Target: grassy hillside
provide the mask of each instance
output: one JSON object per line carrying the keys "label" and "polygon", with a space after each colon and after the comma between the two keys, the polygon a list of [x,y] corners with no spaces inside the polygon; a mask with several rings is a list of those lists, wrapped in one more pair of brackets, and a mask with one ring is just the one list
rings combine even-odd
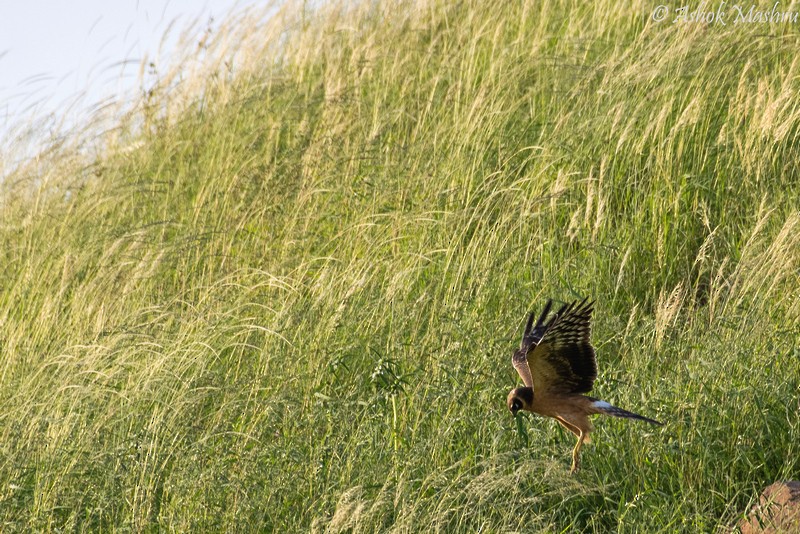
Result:
{"label": "grassy hillside", "polygon": [[[219,70],[192,80],[166,76],[115,129],[97,133],[90,150],[57,143],[0,183],[0,531],[532,532],[699,532],[733,524],[767,483],[800,476],[800,89],[799,35],[793,25],[716,25],[653,23],[643,3],[544,1],[490,5],[424,0],[347,8],[285,9],[267,26],[252,26],[247,69]],[[568,476],[572,439],[551,420],[525,416],[519,428],[505,406],[506,393],[520,381],[509,363],[527,312],[550,297],[564,301],[586,295],[597,299],[594,332],[600,371],[593,395],[668,423],[662,429],[616,419],[600,419],[578,476]]]}

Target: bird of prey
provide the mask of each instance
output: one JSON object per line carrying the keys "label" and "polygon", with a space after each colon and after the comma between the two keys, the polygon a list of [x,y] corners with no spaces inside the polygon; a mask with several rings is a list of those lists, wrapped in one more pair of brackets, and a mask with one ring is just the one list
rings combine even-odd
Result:
{"label": "bird of prey", "polygon": [[563,426],[579,438],[573,450],[571,473],[575,473],[579,467],[579,454],[582,444],[589,441],[589,433],[594,429],[588,416],[598,414],[642,420],[657,425],[664,423],[618,408],[605,401],[583,395],[591,390],[597,375],[596,353],[590,342],[592,303],[586,297],[582,302],[575,301],[564,305],[553,315],[548,318],[553,300],[549,300],[534,326],[534,312],[528,317],[520,348],[513,354],[512,362],[525,385],[512,390],[507,397],[508,408],[514,415],[523,410],[554,418]]}

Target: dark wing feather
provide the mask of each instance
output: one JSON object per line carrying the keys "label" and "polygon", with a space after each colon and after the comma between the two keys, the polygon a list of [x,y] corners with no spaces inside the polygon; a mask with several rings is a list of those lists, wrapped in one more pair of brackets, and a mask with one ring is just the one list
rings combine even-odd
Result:
{"label": "dark wing feather", "polygon": [[544,323],[549,313],[552,306],[552,301],[549,298],[539,318],[536,323],[535,327],[533,327],[534,312],[530,314],[522,340],[520,348],[528,352],[540,342],[546,330],[552,323],[555,318],[554,316],[549,323]]}
{"label": "dark wing feather", "polygon": [[[597,368],[594,349],[590,341],[593,304],[587,298],[580,302],[575,301],[562,307],[546,325],[540,318],[544,330],[537,342],[529,345],[526,352],[528,366],[532,376],[534,392],[573,393],[585,393],[591,390],[597,375]],[[533,328],[529,335],[532,339],[537,328]]]}
{"label": "dark wing feather", "polygon": [[535,315],[533,312],[529,315],[522,338],[520,349],[513,354],[512,363],[527,387],[533,387],[534,384],[528,360],[528,355],[533,348],[540,342],[545,332],[555,318],[554,316],[548,324],[544,322],[552,306],[552,300],[548,300],[536,324],[533,323]]}

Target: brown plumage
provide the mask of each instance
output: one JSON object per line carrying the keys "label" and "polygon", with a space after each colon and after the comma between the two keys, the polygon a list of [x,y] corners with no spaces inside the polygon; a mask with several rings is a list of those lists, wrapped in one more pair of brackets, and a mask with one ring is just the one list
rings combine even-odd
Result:
{"label": "brown plumage", "polygon": [[525,410],[556,419],[559,423],[579,438],[573,452],[571,474],[579,468],[579,455],[583,442],[590,442],[589,435],[593,428],[588,415],[600,414],[641,420],[658,425],[662,423],[622,409],[605,402],[582,394],[591,391],[597,372],[595,353],[590,341],[593,304],[586,298],[580,302],[575,301],[564,305],[548,319],[552,303],[549,299],[542,313],[534,326],[534,313],[529,316],[519,349],[513,355],[512,362],[526,386],[511,390],[506,403],[514,416],[520,410]]}

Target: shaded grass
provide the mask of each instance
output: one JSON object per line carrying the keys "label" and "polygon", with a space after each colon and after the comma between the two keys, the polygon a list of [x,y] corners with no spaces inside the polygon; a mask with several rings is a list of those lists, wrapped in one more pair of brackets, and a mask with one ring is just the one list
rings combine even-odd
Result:
{"label": "shaded grass", "polygon": [[[0,515],[5,530],[470,531],[711,531],[734,522],[766,483],[798,475],[799,310],[797,36],[782,27],[654,25],[640,7],[550,1],[492,9],[471,4],[405,3],[305,11],[287,7],[269,26],[251,29],[266,40],[248,69],[196,78],[183,101],[173,96],[173,78],[156,87],[87,162],[57,147],[47,156],[59,165],[23,167],[2,183],[0,310]],[[518,381],[508,361],[526,312],[548,296],[564,300],[584,295],[598,300],[595,331],[601,370],[594,395],[669,423],[662,431],[611,419],[601,421],[578,478],[566,476],[571,438],[550,421],[528,418],[520,431],[504,407],[505,393]]]}

